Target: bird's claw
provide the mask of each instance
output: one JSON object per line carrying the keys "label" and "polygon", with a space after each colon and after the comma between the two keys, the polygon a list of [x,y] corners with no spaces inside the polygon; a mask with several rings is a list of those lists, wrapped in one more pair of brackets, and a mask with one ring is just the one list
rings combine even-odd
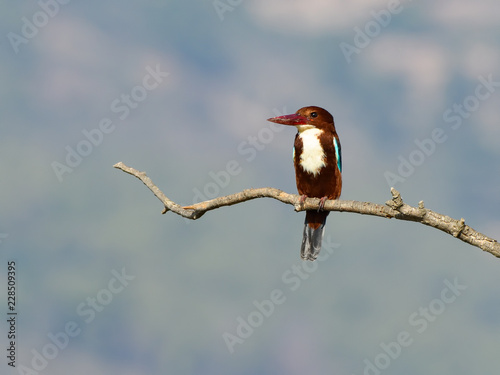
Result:
{"label": "bird's claw", "polygon": [[304,205],[306,199],[308,198],[307,195],[304,194],[300,196],[299,203],[300,205]]}
{"label": "bird's claw", "polygon": [[326,202],[328,199],[328,197],[326,196],[320,199],[319,205],[318,212],[322,211],[324,208],[324,206]]}

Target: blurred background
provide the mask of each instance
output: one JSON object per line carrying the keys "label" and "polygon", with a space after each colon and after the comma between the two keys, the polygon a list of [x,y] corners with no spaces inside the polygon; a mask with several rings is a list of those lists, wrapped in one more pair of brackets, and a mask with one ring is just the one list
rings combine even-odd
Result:
{"label": "blurred background", "polygon": [[[258,1],[40,1],[5,2],[1,5],[0,168],[0,277],[6,285],[8,260],[17,262],[17,369],[10,368],[4,351],[0,372],[18,374],[383,374],[497,374],[500,363],[497,350],[500,339],[500,260],[439,231],[418,224],[336,212],[328,217],[322,260],[304,264],[299,256],[304,214],[274,200],[260,199],[213,211],[192,222],[171,213],[161,216],[162,205],[140,181],[112,167],[119,161],[146,173],[170,199],[185,205],[248,188],[269,186],[296,193],[291,155],[295,129],[274,126],[265,119],[309,105],[323,106],[334,115],[343,150],[343,199],[384,203],[393,185],[412,206],[423,200],[428,208],[460,220],[491,237],[500,239],[500,105],[500,4],[497,0],[464,1]],[[1,287],[1,347],[8,347],[7,290]]]}

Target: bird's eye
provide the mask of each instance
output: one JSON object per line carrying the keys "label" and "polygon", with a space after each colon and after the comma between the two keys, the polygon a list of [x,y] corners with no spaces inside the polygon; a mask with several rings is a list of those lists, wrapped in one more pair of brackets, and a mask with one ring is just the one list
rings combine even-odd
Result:
{"label": "bird's eye", "polygon": [[313,112],[309,115],[313,118],[315,118],[319,115],[318,114],[317,112]]}

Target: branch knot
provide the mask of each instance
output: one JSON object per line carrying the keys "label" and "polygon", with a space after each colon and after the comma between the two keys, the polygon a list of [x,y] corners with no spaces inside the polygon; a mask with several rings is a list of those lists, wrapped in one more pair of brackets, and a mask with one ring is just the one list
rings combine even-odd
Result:
{"label": "branch knot", "polygon": [[461,234],[465,227],[465,220],[466,219],[462,218],[460,220],[455,222],[455,229],[452,235],[457,238]]}
{"label": "branch knot", "polygon": [[395,210],[399,211],[401,207],[402,207],[404,203],[402,198],[400,194],[395,188],[391,187],[391,190],[392,200],[387,201],[386,204],[388,206],[394,209]]}

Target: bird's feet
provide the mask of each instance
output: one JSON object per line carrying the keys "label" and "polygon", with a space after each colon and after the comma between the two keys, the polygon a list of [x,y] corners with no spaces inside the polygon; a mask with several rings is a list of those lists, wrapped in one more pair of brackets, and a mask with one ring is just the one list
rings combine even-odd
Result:
{"label": "bird's feet", "polygon": [[[329,197],[325,196],[321,198],[320,199],[318,210],[318,212],[322,211],[326,202],[329,199],[327,198]],[[308,197],[308,196],[304,194],[300,196],[299,203],[301,205],[303,205]]]}

